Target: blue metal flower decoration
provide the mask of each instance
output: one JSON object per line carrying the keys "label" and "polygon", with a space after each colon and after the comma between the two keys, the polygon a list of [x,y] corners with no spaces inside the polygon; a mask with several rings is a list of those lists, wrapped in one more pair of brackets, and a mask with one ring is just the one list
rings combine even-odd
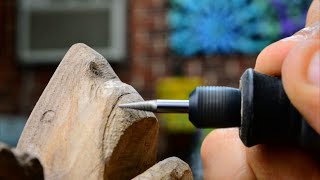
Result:
{"label": "blue metal flower decoration", "polygon": [[[200,53],[208,55],[213,54],[246,53],[257,53],[264,47],[277,39],[282,35],[286,35],[302,24],[297,22],[304,22],[305,9],[300,10],[301,6],[297,6],[291,5],[292,1],[287,1],[275,0],[231,0],[227,1],[217,0],[171,0],[171,7],[168,14],[168,20],[170,28],[169,45],[172,50],[179,55],[186,56],[191,56]],[[304,0],[295,0],[296,4],[309,4]],[[284,10],[283,5],[289,4],[284,15],[280,10]],[[289,14],[296,11],[296,15],[293,20]],[[290,30],[287,30],[288,26],[282,24],[290,24]]]}

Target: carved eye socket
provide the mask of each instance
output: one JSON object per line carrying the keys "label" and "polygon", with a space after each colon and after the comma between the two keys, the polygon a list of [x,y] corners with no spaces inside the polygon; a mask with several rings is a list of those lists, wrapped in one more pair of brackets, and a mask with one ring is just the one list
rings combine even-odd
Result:
{"label": "carved eye socket", "polygon": [[100,68],[98,64],[94,62],[90,62],[89,68],[90,72],[97,76],[102,76],[103,74],[103,73]]}

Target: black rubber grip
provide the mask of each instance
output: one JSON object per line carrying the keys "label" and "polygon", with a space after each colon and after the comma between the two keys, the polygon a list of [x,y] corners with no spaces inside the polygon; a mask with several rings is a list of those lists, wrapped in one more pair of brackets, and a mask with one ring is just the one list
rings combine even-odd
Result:
{"label": "black rubber grip", "polygon": [[256,72],[252,69],[248,69],[242,76],[240,82],[240,90],[235,88],[210,86],[206,87],[198,87],[191,93],[189,101],[189,119],[197,128],[213,128],[236,127],[240,127],[240,137],[243,143],[249,147],[259,144],[267,144],[290,145],[299,146],[305,149],[316,152],[320,152],[320,135],[308,124],[297,110],[291,103],[284,90],[281,79]]}
{"label": "black rubber grip", "polygon": [[240,126],[240,122],[241,116],[240,114],[241,110],[241,97],[240,90],[235,88],[214,86],[200,86],[195,89],[191,94],[189,100],[189,118],[192,123],[197,127],[202,128],[210,128],[236,127]]}
{"label": "black rubber grip", "polygon": [[320,135],[311,128],[301,115],[291,103],[284,90],[281,79],[256,72],[252,69],[248,69],[241,78],[241,82],[242,108],[242,113],[240,131],[240,138],[245,145],[249,147],[259,144],[297,145],[306,149],[320,151]]}

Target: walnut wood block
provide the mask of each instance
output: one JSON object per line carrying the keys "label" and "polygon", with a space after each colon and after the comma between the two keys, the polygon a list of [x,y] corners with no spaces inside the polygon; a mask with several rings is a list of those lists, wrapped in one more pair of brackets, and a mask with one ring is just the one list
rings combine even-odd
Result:
{"label": "walnut wood block", "polygon": [[6,144],[0,143],[0,179],[3,180],[22,180],[20,179],[29,180],[40,180],[44,179],[43,169],[38,159],[29,155],[30,154],[22,153],[18,151],[10,149]]}
{"label": "walnut wood block", "polygon": [[72,46],[63,59],[44,91],[33,110],[23,131],[17,147],[21,151],[31,153],[38,157],[44,167],[46,179],[129,179],[141,173],[154,164],[156,159],[156,149],[158,129],[158,123],[153,113],[121,109],[117,104],[142,100],[141,96],[130,86],[121,82],[106,60],[94,50],[83,44],[77,44]]}
{"label": "walnut wood block", "polygon": [[161,161],[150,168],[143,173],[132,179],[135,180],[185,180],[192,180],[193,178],[191,170],[188,164],[176,157],[171,157]]}

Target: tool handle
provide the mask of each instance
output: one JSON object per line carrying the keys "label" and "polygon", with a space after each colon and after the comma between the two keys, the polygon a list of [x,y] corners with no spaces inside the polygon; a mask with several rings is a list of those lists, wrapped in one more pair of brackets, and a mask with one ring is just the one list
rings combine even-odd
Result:
{"label": "tool handle", "polygon": [[281,79],[256,72],[249,68],[242,76],[240,81],[241,99],[241,114],[240,137],[244,144],[249,147],[258,144],[288,144],[301,146],[306,149],[315,150],[320,150],[320,136],[306,121],[291,103],[288,98],[284,90]]}

